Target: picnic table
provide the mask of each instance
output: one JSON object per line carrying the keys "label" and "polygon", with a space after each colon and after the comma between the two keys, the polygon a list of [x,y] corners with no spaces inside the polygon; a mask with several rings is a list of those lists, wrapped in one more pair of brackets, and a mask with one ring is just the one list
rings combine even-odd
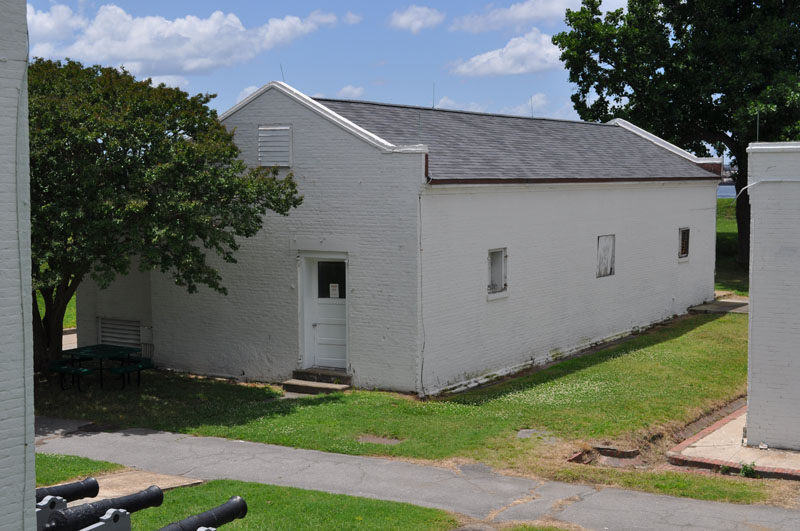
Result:
{"label": "picnic table", "polygon": [[[141,348],[106,344],[95,344],[66,350],[61,353],[63,357],[51,366],[52,371],[60,373],[61,388],[65,390],[64,379],[66,375],[71,375],[73,386],[76,382],[80,392],[80,377],[91,375],[96,371],[99,379],[100,387],[103,388],[103,371],[106,370],[121,377],[123,389],[132,372],[137,372],[137,385],[141,384],[141,371],[154,367],[150,359],[141,357]],[[86,361],[94,365],[90,367],[83,366]]]}

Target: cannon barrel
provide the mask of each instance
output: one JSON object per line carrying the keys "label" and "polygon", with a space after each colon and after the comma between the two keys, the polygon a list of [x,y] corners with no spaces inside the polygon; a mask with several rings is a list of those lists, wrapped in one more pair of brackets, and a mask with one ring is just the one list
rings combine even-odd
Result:
{"label": "cannon barrel", "polygon": [[201,527],[209,527],[216,528],[231,522],[236,519],[245,517],[247,513],[247,505],[244,499],[239,496],[233,496],[226,503],[202,513],[191,516],[183,520],[172,523],[160,529],[159,531],[195,531]]}
{"label": "cannon barrel", "polygon": [[110,509],[123,509],[131,513],[147,508],[161,505],[163,501],[163,493],[159,487],[151,486],[144,490],[130,495],[85,504],[53,512],[48,523],[43,529],[50,531],[76,531],[95,523]]}
{"label": "cannon barrel", "polygon": [[97,496],[99,489],[98,481],[94,478],[90,477],[84,480],[66,484],[49,487],[36,488],[36,503],[40,502],[47,496],[57,496],[63,498],[68,502],[84,498]]}

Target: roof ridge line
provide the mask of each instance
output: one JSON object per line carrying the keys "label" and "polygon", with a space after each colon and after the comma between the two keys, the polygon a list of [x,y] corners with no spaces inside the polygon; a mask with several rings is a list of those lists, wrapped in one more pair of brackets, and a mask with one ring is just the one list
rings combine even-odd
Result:
{"label": "roof ridge line", "polygon": [[457,109],[449,109],[402,104],[361,100],[354,100],[331,98],[313,98],[315,101],[326,102],[350,103],[409,109],[467,114],[472,115],[486,116],[529,120],[540,120],[578,124],[586,125],[611,126],[615,125],[601,122],[589,122],[581,120],[574,120],[558,118],[544,117],[533,117],[507,114],[472,111]]}

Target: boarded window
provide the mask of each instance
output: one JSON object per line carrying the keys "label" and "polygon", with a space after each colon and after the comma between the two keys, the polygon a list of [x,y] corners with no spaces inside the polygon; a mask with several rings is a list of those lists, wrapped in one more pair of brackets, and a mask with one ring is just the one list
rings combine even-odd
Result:
{"label": "boarded window", "polygon": [[260,166],[276,167],[289,167],[291,158],[291,130],[290,126],[260,126],[258,133],[258,157]]}
{"label": "boarded window", "polygon": [[506,275],[506,261],[507,257],[505,248],[501,249],[490,250],[488,255],[489,269],[488,293],[499,293],[507,290]]}
{"label": "boarded window", "polygon": [[683,258],[688,257],[689,253],[690,229],[688,228],[679,228],[679,258]]}
{"label": "boarded window", "polygon": [[615,267],[615,235],[603,235],[598,236],[597,251],[597,278],[614,275]]}

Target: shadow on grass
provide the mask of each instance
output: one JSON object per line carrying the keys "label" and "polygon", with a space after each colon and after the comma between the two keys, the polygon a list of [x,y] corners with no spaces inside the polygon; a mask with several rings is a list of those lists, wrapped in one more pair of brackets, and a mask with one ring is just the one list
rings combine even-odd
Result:
{"label": "shadow on grass", "polygon": [[85,419],[93,424],[85,429],[97,431],[115,431],[128,428],[147,428],[152,430],[189,433],[202,426],[239,426],[263,418],[291,415],[299,408],[333,403],[341,400],[343,395],[339,393],[292,399],[278,400],[279,392],[269,386],[251,386],[216,380],[191,377],[166,371],[149,371],[143,375],[141,386],[132,385],[120,390],[118,381],[106,382],[105,389],[100,389],[96,381],[89,379],[83,393],[74,388],[62,392],[56,376],[35,385],[35,406],[37,415],[69,419]]}
{"label": "shadow on grass", "polygon": [[702,314],[682,316],[670,322],[658,325],[642,333],[628,337],[613,345],[598,351],[592,349],[576,356],[543,369],[531,369],[528,374],[517,375],[507,380],[458,395],[452,396],[442,399],[468,405],[480,405],[493,400],[562,378],[616,358],[622,357],[645,348],[651,347],[667,341],[673,340],[721,317],[726,314]]}
{"label": "shadow on grass", "polygon": [[716,289],[727,291],[734,291],[738,294],[743,295],[749,294],[749,270],[748,265],[738,263],[736,259],[737,249],[737,232],[717,232],[717,245],[715,275],[715,281]]}

